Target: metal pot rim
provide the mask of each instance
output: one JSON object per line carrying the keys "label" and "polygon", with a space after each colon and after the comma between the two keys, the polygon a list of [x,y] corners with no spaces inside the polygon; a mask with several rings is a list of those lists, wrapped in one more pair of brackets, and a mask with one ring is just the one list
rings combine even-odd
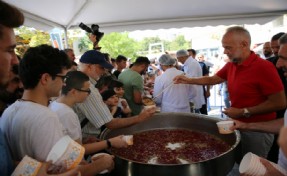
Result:
{"label": "metal pot rim", "polygon": [[[234,135],[235,133],[236,141],[230,148],[230,149],[225,152],[220,154],[215,157],[206,160],[202,160],[198,162],[193,162],[185,164],[157,164],[145,163],[128,159],[115,155],[115,157],[117,157],[121,159],[126,161],[135,163],[140,164],[146,165],[163,166],[174,166],[183,165],[198,164],[209,161],[214,160],[230,152],[235,149],[238,145],[241,139],[240,132],[237,130],[235,130],[234,133],[228,134],[223,134],[226,135]],[[215,123],[220,121],[224,121],[225,120],[214,117],[206,116],[207,115],[195,114],[197,115],[193,117],[196,118],[201,118],[209,120],[214,122]],[[106,134],[107,134],[112,130],[110,130],[106,128],[101,134],[100,137],[100,139],[105,139]],[[163,114],[174,114],[185,115],[189,115],[193,113],[160,113]],[[164,129],[162,128],[154,128],[145,130],[143,130],[137,132],[147,131],[157,129]],[[176,129],[174,128],[163,128],[166,129]],[[184,128],[175,128],[178,129],[186,129]],[[110,153],[111,153],[110,150],[106,150]]]}

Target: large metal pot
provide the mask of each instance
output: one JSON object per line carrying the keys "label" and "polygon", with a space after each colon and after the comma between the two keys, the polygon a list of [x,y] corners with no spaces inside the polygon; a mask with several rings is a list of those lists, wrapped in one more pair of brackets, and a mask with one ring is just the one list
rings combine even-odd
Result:
{"label": "large metal pot", "polygon": [[234,133],[226,135],[219,134],[217,128],[216,123],[219,119],[210,117],[203,115],[188,113],[158,113],[152,118],[139,124],[126,128],[119,129],[113,130],[106,130],[101,134],[101,139],[105,139],[119,135],[123,134],[126,135],[133,134],[138,132],[145,131],[153,129],[170,129],[181,128],[194,130],[206,132],[217,136],[222,139],[228,143],[232,146],[228,151],[222,154],[215,158],[205,161],[196,163],[188,164],[171,165],[147,164],[133,162],[125,159],[118,156],[115,157],[115,168],[111,174],[117,176],[225,176],[232,168],[235,162],[235,150],[240,140],[240,135],[238,131]]}

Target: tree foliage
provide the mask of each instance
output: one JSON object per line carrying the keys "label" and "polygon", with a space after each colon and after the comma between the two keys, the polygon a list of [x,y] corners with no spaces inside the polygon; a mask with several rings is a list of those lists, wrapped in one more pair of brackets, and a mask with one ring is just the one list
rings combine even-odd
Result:
{"label": "tree foliage", "polygon": [[32,47],[37,46],[42,44],[46,44],[51,45],[50,37],[48,33],[33,29],[26,27],[21,27],[17,29],[16,29],[19,34],[19,36],[25,40],[28,40],[29,42],[29,46]]}
{"label": "tree foliage", "polygon": [[134,39],[130,38],[129,37],[127,32],[121,33],[117,33],[113,32],[113,33],[108,34],[103,37],[99,44],[102,48],[101,51],[104,52],[109,53],[111,57],[115,58],[116,57],[119,55],[123,55],[129,58],[134,59],[137,57],[137,51],[139,50],[139,46],[137,42]]}
{"label": "tree foliage", "polygon": [[80,52],[84,52],[88,50],[91,50],[93,47],[93,45],[88,36],[89,35],[86,35],[84,36],[80,38],[79,37],[79,42],[78,47]]}
{"label": "tree foliage", "polygon": [[[102,47],[101,51],[104,52],[109,53],[111,57],[115,58],[119,55],[123,55],[134,60],[138,55],[144,55],[148,54],[150,44],[161,43],[163,44],[165,50],[171,51],[175,51],[181,49],[186,49],[190,47],[190,42],[185,40],[184,35],[179,35],[175,37],[175,39],[171,41],[162,39],[157,36],[155,37],[151,37],[145,38],[141,41],[137,41],[129,37],[129,32],[118,33],[114,32],[113,33],[105,34],[101,41],[100,40],[99,46]],[[31,28],[25,27],[21,27],[16,30],[19,37],[23,42],[21,42],[27,44],[30,46],[36,46],[42,44],[46,44],[51,45],[51,41],[49,33],[44,32],[36,30]],[[68,30],[68,47],[73,49],[73,43],[77,40],[79,41],[78,48],[82,53],[88,50],[92,49],[93,45],[89,39],[87,35],[82,36],[82,32],[80,29]],[[155,52],[161,51],[160,45],[155,47]]]}
{"label": "tree foliage", "polygon": [[158,36],[157,37],[153,37],[145,38],[141,41],[140,42],[140,50],[143,51],[148,51],[149,49],[149,45],[152,44],[157,43],[161,43],[162,41]]}

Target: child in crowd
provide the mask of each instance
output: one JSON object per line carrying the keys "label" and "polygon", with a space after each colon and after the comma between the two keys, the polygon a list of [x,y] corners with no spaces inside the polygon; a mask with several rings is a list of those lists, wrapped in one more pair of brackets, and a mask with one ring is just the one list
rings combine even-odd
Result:
{"label": "child in crowd", "polygon": [[109,87],[112,82],[112,81],[116,79],[114,76],[108,75],[103,75],[105,76],[101,76],[99,80],[97,82],[95,86],[99,91],[101,93],[106,90],[110,88]]}
{"label": "child in crowd", "polygon": [[112,76],[102,76],[94,87],[98,88],[99,92],[102,93],[107,90],[109,89],[114,90],[118,98],[118,107],[120,107],[122,112],[120,117],[129,117],[131,114],[131,110],[129,107],[127,102],[123,97],[124,94],[123,83],[119,81]]}
{"label": "child in crowd", "polygon": [[122,110],[119,106],[118,108],[119,99],[116,94],[114,90],[110,89],[108,89],[101,93],[104,103],[107,105],[110,110],[110,111],[114,118],[121,118],[123,114]]}
{"label": "child in crowd", "polygon": [[123,83],[117,80],[113,80],[110,86],[108,87],[111,89],[113,89],[119,99],[118,103],[118,107],[120,107],[122,111],[122,117],[127,117],[131,116],[131,111],[130,107],[129,107],[127,102],[126,99],[123,98],[124,92]]}
{"label": "child in crowd", "polygon": [[[62,88],[61,96],[50,104],[50,109],[57,113],[58,117],[64,128],[65,132],[73,139],[82,145],[82,137],[80,123],[78,117],[72,108],[76,103],[82,103],[88,97],[91,92],[90,88],[89,90],[90,85],[88,76],[83,73],[79,71],[71,71],[66,74],[65,84]],[[92,154],[107,148],[111,146],[118,148],[127,147],[127,143],[122,139],[122,136],[118,136],[105,141],[94,142],[83,145],[85,149],[85,154]]]}

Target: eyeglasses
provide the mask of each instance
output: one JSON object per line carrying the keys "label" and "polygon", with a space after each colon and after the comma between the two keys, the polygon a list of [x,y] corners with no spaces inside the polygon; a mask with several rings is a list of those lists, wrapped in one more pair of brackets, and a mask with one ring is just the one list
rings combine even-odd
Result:
{"label": "eyeglasses", "polygon": [[65,76],[67,75],[60,75],[58,74],[54,76],[61,78],[63,82],[65,82],[67,77]]}
{"label": "eyeglasses", "polygon": [[91,90],[89,89],[85,90],[76,88],[73,89],[77,90],[81,92],[85,92],[89,94],[91,93]]}

